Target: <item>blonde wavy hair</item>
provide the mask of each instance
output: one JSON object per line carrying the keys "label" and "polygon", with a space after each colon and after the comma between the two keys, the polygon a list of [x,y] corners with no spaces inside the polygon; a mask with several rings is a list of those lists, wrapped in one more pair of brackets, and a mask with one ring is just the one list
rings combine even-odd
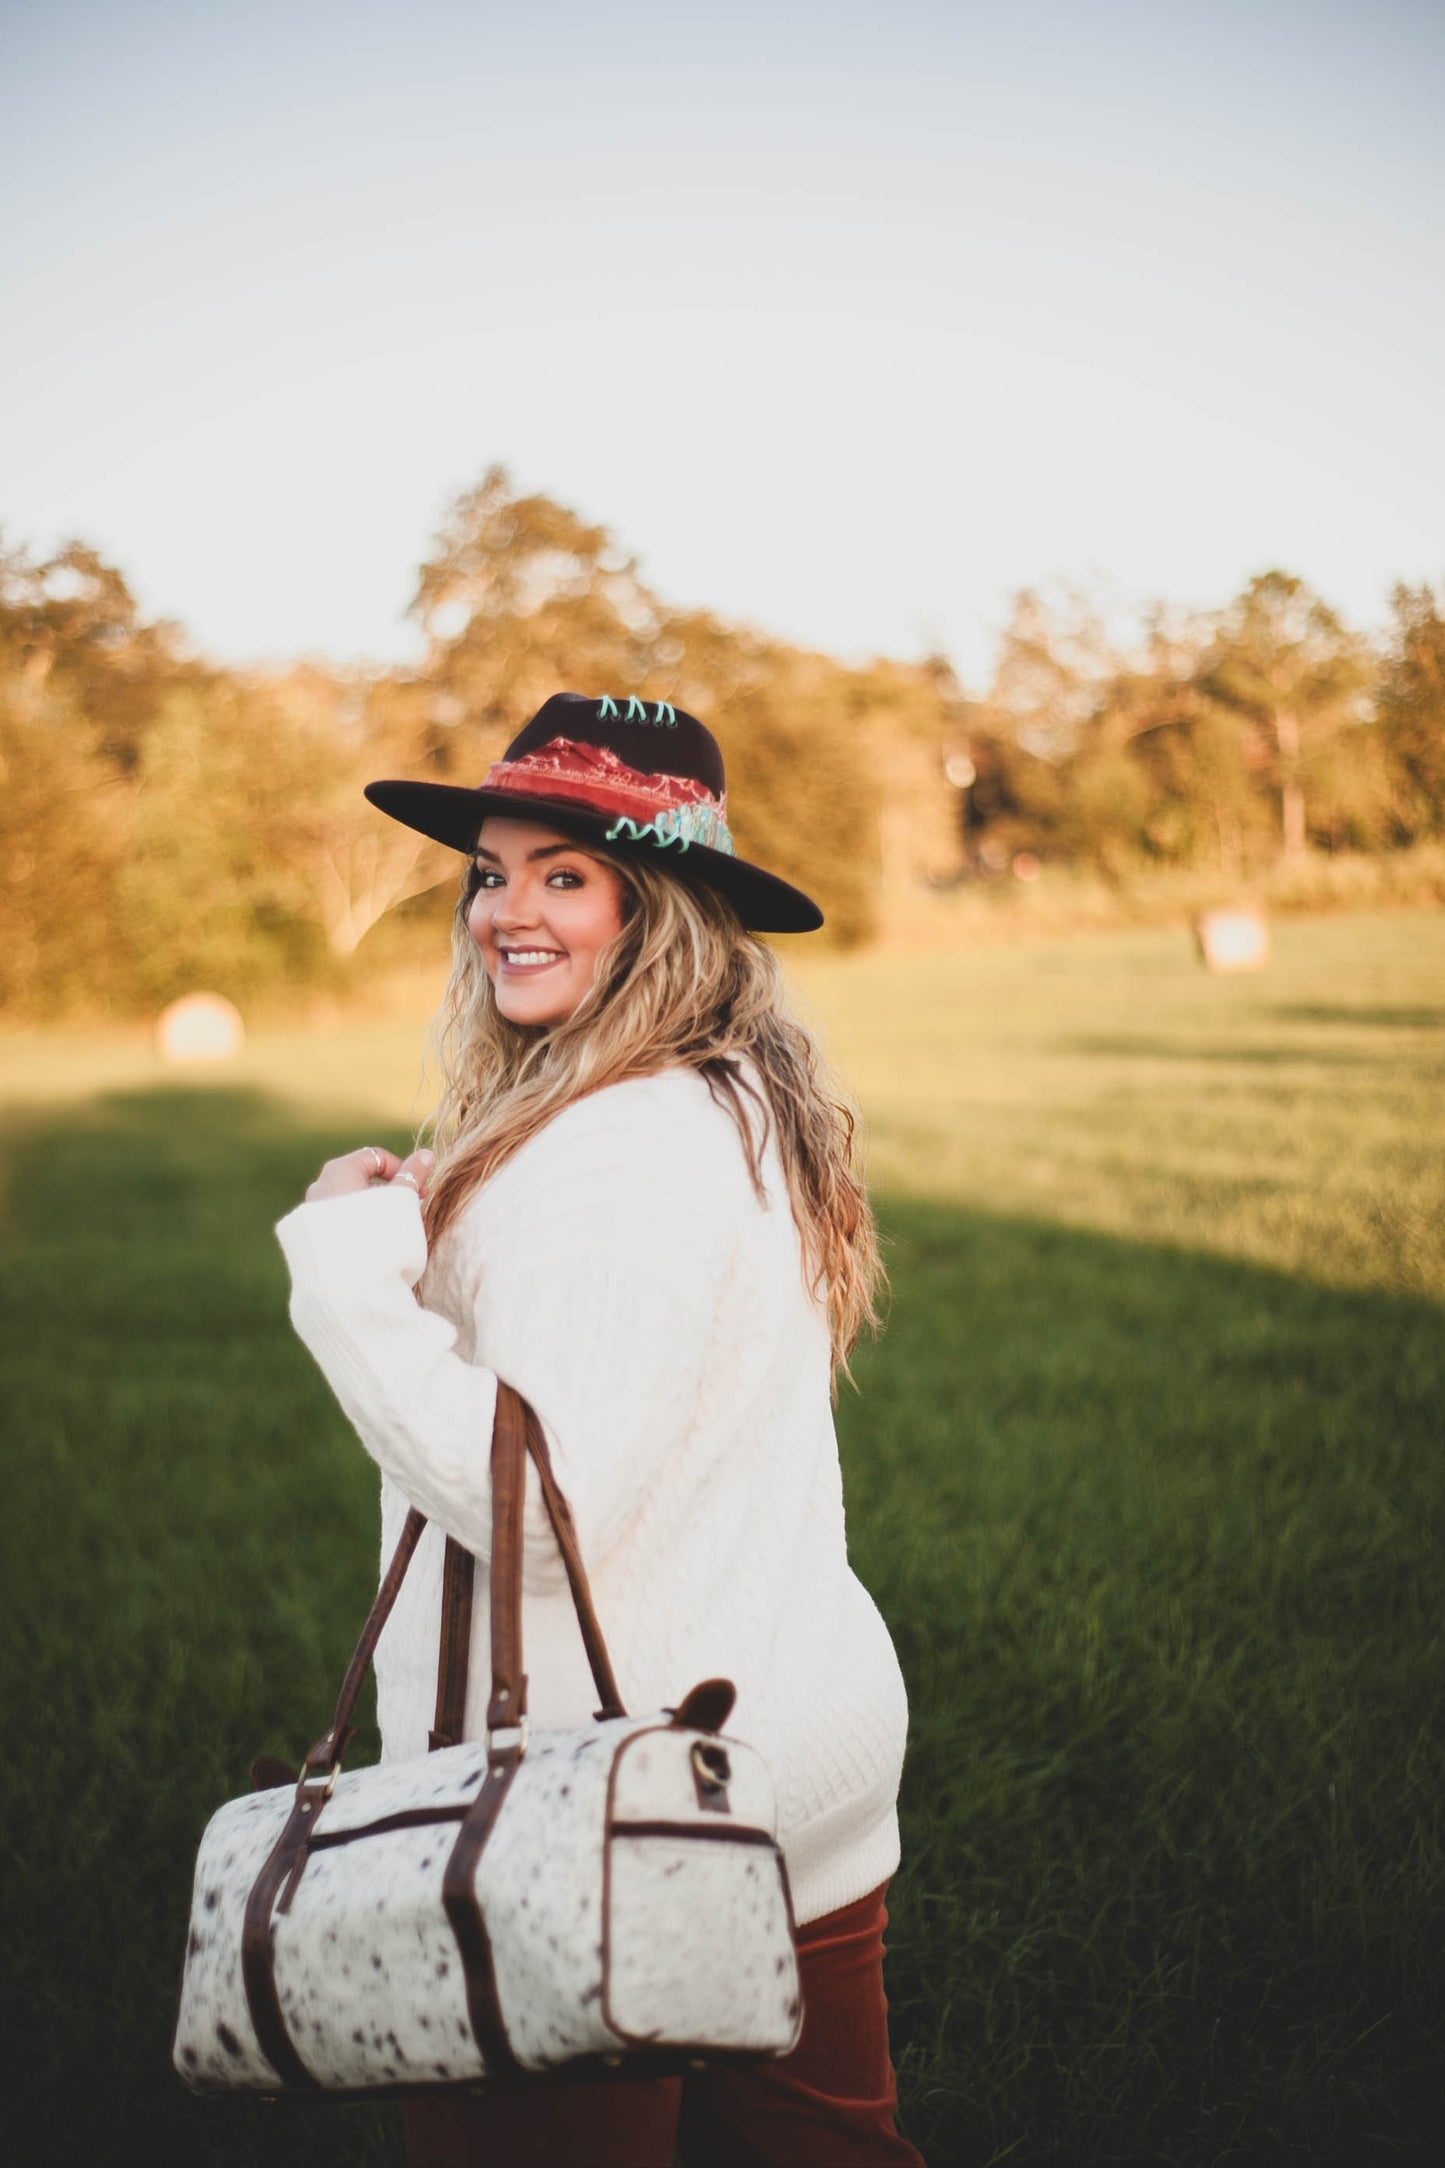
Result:
{"label": "blonde wavy hair", "polygon": [[695,1068],[735,1121],[755,1188],[762,1196],[761,1146],[743,1101],[759,1097],[742,1064],[754,1064],[776,1138],[811,1286],[826,1308],[836,1370],[847,1374],[849,1354],[863,1326],[876,1326],[883,1275],[873,1217],[856,1164],[856,1114],[828,1072],[813,1038],[787,1011],[778,961],[719,892],[684,881],[639,857],[588,850],[585,854],[616,869],[623,882],[623,925],[600,954],[592,986],[570,1018],[549,1028],[513,1025],[498,1010],[490,977],[466,923],[480,878],[474,860],[464,876],[452,921],[452,974],[431,1030],[431,1053],[442,1080],[440,1098],[422,1130],[436,1152],[424,1209],[428,1241],[435,1242],[477,1188],[567,1105],[608,1085],[675,1067]]}

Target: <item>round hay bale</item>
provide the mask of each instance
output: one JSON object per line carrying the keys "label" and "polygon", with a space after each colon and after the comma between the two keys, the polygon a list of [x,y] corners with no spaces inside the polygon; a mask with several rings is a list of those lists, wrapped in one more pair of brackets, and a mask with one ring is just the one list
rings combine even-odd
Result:
{"label": "round hay bale", "polygon": [[1219,973],[1249,971],[1263,968],[1268,959],[1269,948],[1267,924],[1263,913],[1254,905],[1242,904],[1201,912],[1195,920],[1195,937],[1201,960],[1209,971]]}
{"label": "round hay bale", "polygon": [[210,992],[197,992],[179,998],[168,1005],[157,1020],[155,1034],[157,1050],[162,1060],[171,1065],[216,1062],[235,1058],[244,1043],[244,1022],[238,1009],[227,998]]}

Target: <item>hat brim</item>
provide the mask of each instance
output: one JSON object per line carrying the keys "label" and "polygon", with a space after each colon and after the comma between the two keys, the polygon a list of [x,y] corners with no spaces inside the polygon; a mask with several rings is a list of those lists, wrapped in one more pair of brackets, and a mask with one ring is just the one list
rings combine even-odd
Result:
{"label": "hat brim", "polygon": [[365,785],[365,798],[389,817],[463,854],[472,852],[480,825],[487,816],[540,821],[618,855],[645,854],[681,878],[699,881],[718,890],[732,902],[749,930],[792,934],[817,930],[824,924],[823,912],[805,893],[780,878],[734,856],[699,843],[659,846],[652,839],[606,838],[614,818],[573,802],[500,791],[402,780],[382,780]]}

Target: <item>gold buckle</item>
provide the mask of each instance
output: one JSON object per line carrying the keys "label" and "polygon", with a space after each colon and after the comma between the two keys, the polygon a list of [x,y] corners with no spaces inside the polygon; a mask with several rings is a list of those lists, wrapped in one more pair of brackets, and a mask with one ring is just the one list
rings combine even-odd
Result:
{"label": "gold buckle", "polygon": [[499,1749],[495,1743],[501,1733],[515,1733],[517,1738],[516,1758],[519,1762],[526,1757],[529,1740],[529,1723],[525,1713],[517,1723],[487,1729],[487,1755],[489,1771],[499,1768],[510,1750],[505,1747]]}
{"label": "gold buckle", "polygon": [[331,1797],[341,1770],[341,1763],[335,1762],[325,1774],[323,1783],[321,1773],[302,1770],[298,1788],[300,1794],[309,1795],[319,1788],[321,1804]]}

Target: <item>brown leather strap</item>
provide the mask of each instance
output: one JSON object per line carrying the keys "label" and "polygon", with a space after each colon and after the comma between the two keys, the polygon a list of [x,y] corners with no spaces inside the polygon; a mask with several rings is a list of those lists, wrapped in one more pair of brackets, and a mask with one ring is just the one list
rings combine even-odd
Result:
{"label": "brown leather strap", "polygon": [[523,1401],[527,1445],[536,1468],[543,1497],[564,1564],[581,1633],[599,1697],[599,1716],[610,1718],[626,1714],[616,1682],[602,1630],[594,1606],[570,1507],[558,1484],[542,1426],[531,1406]]}
{"label": "brown leather strap", "polygon": [[475,1569],[475,1558],[465,1547],[449,1536],[445,1545],[437,1695],[434,1723],[429,1739],[429,1750],[436,1751],[462,1742],[468,1685]]}
{"label": "brown leather strap", "polygon": [[249,1892],[243,1922],[241,1946],[242,1977],[249,2011],[260,2046],[284,2085],[304,2091],[319,2090],[318,2081],[301,2060],[286,2027],[276,1988],[271,1934],[273,1913],[281,1883],[304,1862],[307,1842],[322,1801],[320,1785],[300,1789],[278,1839]]}
{"label": "brown leather strap", "polygon": [[[493,1675],[488,1727],[518,1723],[527,1705],[522,1667],[521,1580],[525,1462],[530,1452],[567,1576],[603,1717],[625,1714],[583,1563],[570,1509],[557,1481],[541,1424],[529,1404],[511,1387],[499,1381],[493,1430],[491,1584]],[[426,1522],[419,1509],[412,1507],[346,1672],[329,1729],[308,1751],[303,1770],[314,1777],[338,1765],[351,1735],[351,1717],[379,1637],[389,1617]],[[459,1741],[464,1724],[474,1572],[473,1556],[449,1537],[445,1558],[437,1709],[432,1744]]]}
{"label": "brown leather strap", "polygon": [[522,1667],[522,1563],[524,1488],[527,1451],[526,1405],[515,1391],[499,1383],[491,1448],[492,1542],[490,1565],[491,1693],[487,1714],[488,1733],[500,1727],[520,1726],[526,1714],[526,1679]]}
{"label": "brown leather strap", "polygon": [[520,1723],[526,1709],[526,1679],[522,1667],[522,1566],[526,1460],[530,1453],[567,1576],[575,1610],[604,1718],[626,1714],[591,1594],[570,1509],[556,1479],[544,1433],[534,1410],[513,1388],[499,1382],[491,1459],[492,1507],[491,1599],[492,1693],[488,1711],[488,1729]]}
{"label": "brown leather strap", "polygon": [[499,2002],[491,1943],[476,1887],[477,1870],[483,1851],[522,1756],[515,1746],[493,1767],[463,1821],[443,1874],[443,1905],[456,1940],[465,1975],[469,2017],[487,2075],[519,2069],[508,2040]]}
{"label": "brown leather strap", "polygon": [[351,1733],[351,1716],[381,1633],[392,1610],[427,1520],[418,1508],[412,1507],[347,1669],[329,1730],[315,1743],[306,1756],[303,1773],[327,1773],[340,1761]]}

